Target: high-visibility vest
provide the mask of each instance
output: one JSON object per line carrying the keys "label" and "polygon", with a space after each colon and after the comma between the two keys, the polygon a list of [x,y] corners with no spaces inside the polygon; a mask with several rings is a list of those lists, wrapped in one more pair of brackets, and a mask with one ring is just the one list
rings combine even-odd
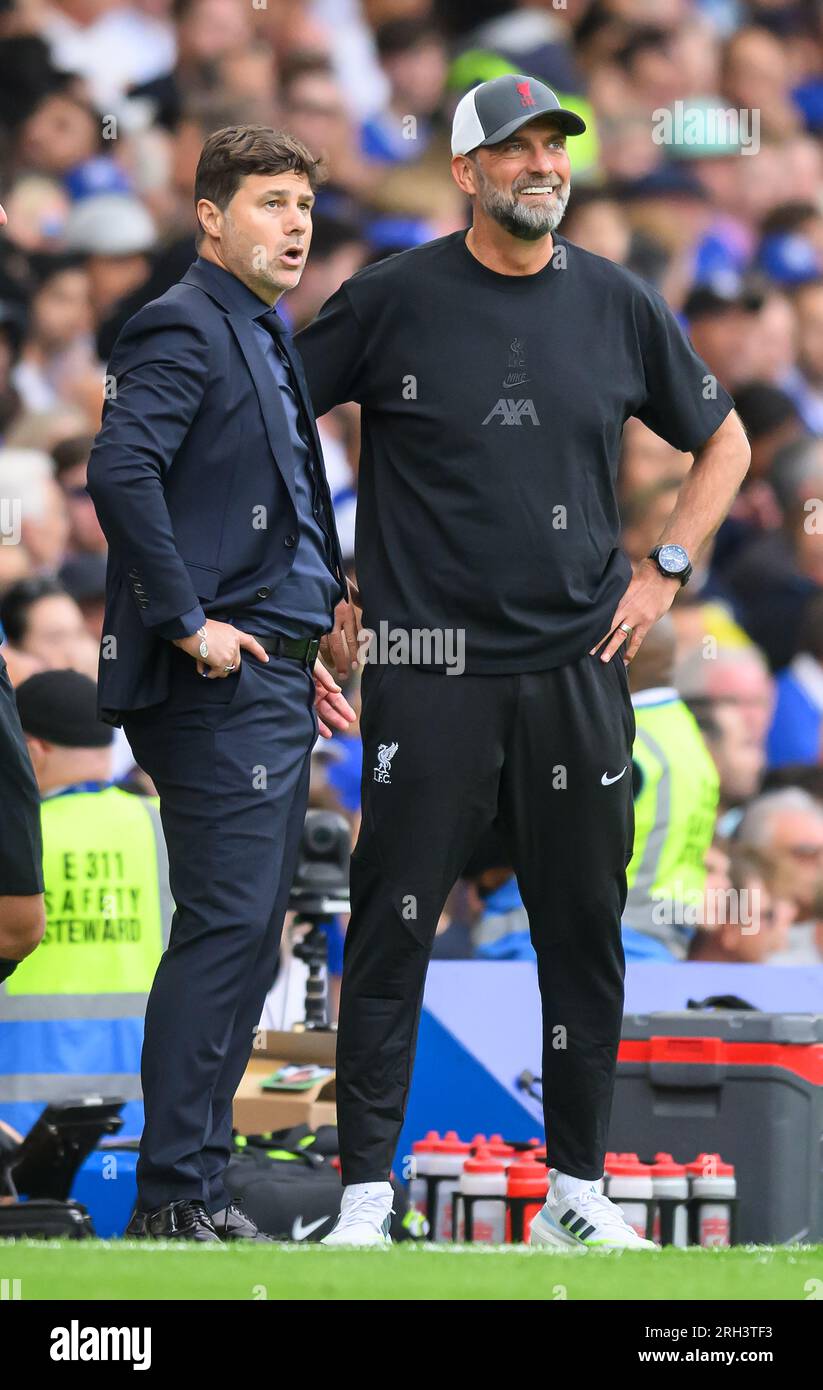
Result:
{"label": "high-visibility vest", "polygon": [[[92,1095],[122,1096],[127,1102],[140,1102],[140,1057],[146,1001],[160,957],[167,944],[173,909],[168,877],[168,863],[157,801],[107,786],[93,790],[75,790],[46,799],[41,806],[46,922],[44,940],[0,986],[0,1117],[25,1134],[47,1101]],[[124,1132],[140,1132],[143,1106],[126,1106]]]}
{"label": "high-visibility vest", "polygon": [[706,877],[705,858],[714,834],[719,796],[718,773],[693,714],[673,691],[665,690],[657,700],[635,703],[636,735],[632,758],[640,777],[640,788],[635,800],[635,834],[633,854],[626,873],[629,889],[623,920],[626,925],[654,936],[682,955],[693,930],[687,919],[702,900]]}

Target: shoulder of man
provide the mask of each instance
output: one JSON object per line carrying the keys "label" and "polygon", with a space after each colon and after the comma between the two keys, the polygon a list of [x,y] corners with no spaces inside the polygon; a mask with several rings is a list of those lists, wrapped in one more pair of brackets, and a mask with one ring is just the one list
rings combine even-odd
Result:
{"label": "shoulder of man", "polygon": [[637,273],[623,265],[581,247],[558,235],[557,240],[567,251],[567,255],[594,286],[625,297],[626,305],[634,305],[651,312],[673,314],[671,307],[657,288]]}
{"label": "shoulder of man", "polygon": [[395,290],[405,283],[412,285],[420,283],[420,279],[440,261],[448,258],[452,253],[456,234],[453,233],[390,255],[363,267],[344,282],[344,287],[354,302],[361,300],[367,301],[373,295],[382,296]]}
{"label": "shoulder of man", "polygon": [[220,311],[210,298],[195,286],[181,281],[171,287],[161,296],[144,305],[126,321],[119,333],[112,350],[112,357],[160,332],[177,332],[182,339],[208,345],[209,334],[213,333],[215,321],[221,317]]}

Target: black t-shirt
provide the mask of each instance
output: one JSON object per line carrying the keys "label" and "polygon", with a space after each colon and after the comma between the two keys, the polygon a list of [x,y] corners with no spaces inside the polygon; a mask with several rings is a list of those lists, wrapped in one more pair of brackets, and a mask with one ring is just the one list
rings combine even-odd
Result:
{"label": "black t-shirt", "polygon": [[346,400],[363,406],[356,534],[356,568],[368,628],[463,629],[468,673],[508,673],[544,669],[577,660],[606,632],[632,571],[618,546],[619,519],[615,487],[623,424],[635,415],[680,451],[694,451],[718,428],[734,403],[692,348],[660,294],[632,273],[553,234],[555,254],[542,271],[522,277],[498,274],[472,256],[462,230],[360,270],[329,299],[314,322],[296,336],[318,416]]}

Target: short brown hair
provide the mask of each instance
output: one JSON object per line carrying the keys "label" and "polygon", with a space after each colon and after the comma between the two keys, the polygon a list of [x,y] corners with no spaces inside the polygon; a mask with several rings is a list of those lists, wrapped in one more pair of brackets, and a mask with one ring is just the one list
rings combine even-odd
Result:
{"label": "short brown hair", "polygon": [[236,192],[245,175],[290,172],[305,175],[314,193],[324,178],[322,161],[315,159],[303,143],[287,132],[260,125],[235,125],[217,130],[207,138],[203,146],[195,175],[194,194],[195,208],[200,199],[208,199],[223,212]]}

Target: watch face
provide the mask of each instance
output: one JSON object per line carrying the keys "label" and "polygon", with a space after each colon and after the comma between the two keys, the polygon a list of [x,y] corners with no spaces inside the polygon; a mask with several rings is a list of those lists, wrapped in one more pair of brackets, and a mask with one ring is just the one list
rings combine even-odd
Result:
{"label": "watch face", "polygon": [[658,553],[658,564],[668,573],[674,575],[680,574],[688,568],[689,562],[686,550],[681,546],[674,544],[668,544],[661,547]]}

